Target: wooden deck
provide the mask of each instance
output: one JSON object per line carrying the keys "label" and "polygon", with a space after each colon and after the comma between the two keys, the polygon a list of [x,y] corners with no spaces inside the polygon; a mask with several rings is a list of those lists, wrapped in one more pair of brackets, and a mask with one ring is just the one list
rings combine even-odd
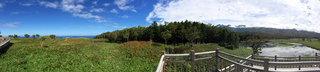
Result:
{"label": "wooden deck", "polygon": [[0,40],[1,38],[0,43],[0,49],[1,51],[2,47],[4,47],[10,43],[10,38],[4,38],[4,39],[3,41],[1,37]]}
{"label": "wooden deck", "polygon": [[[219,51],[218,47],[216,51],[214,51],[195,53],[192,49],[190,54],[165,54],[164,50],[163,52],[156,71],[157,72],[166,72],[177,71],[184,72],[182,71],[190,72],[188,71],[195,72],[227,72],[279,72],[320,72],[320,55],[316,54],[315,56],[305,57],[291,57],[263,56],[253,55],[253,54],[245,58],[240,57]],[[169,58],[173,58],[176,57],[186,57],[190,59],[180,60],[173,60]],[[200,57],[198,58],[199,55],[208,55],[210,56]],[[216,54],[214,55],[211,54]],[[276,65],[276,70],[275,68]]]}

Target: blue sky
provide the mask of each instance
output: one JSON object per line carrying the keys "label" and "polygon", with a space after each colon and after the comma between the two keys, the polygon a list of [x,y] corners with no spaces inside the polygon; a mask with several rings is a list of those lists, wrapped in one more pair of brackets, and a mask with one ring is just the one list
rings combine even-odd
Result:
{"label": "blue sky", "polygon": [[232,26],[242,25],[246,25],[246,27],[265,27],[285,29],[293,29],[320,32],[320,0],[0,0],[0,30],[3,36],[6,36],[16,34],[22,36],[26,34],[34,35],[33,34],[47,35],[54,34],[60,36],[73,36],[96,35],[109,31],[120,30],[127,27],[142,26],[149,26],[153,20],[159,23],[176,21],[182,21],[187,20],[208,23],[215,25],[220,24],[228,24]]}
{"label": "blue sky", "polygon": [[153,9],[153,4],[159,1],[151,0],[142,0],[138,1],[128,0],[76,0],[24,0],[10,1],[12,0],[4,1],[2,0],[0,8],[0,30],[3,36],[6,36],[15,34],[23,36],[25,34],[34,35],[32,34],[48,35],[53,34],[62,36],[79,35],[97,35],[109,31],[119,30],[123,29],[127,27],[140,26],[138,25],[144,26],[148,26],[151,24],[144,20]]}

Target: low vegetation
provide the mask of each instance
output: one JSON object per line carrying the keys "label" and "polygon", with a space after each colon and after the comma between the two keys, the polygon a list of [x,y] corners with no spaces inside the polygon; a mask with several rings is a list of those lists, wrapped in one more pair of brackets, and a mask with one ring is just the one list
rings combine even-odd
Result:
{"label": "low vegetation", "polygon": [[[42,36],[46,39],[43,42],[43,47],[41,48],[40,39],[29,38],[23,39],[16,38],[11,40],[11,42],[8,47],[4,48],[1,52],[0,63],[0,71],[19,71],[17,72],[26,71],[100,71],[115,72],[138,71],[155,71],[158,64],[159,58],[160,60],[161,51],[170,48],[174,48],[174,46],[164,44],[160,43],[145,41],[131,41],[124,43],[111,43],[106,39],[97,39],[77,38],[73,38],[55,39],[55,43],[49,36]],[[237,49],[228,49],[221,47],[217,44],[213,43],[206,44],[195,44],[193,48],[189,47],[189,44],[181,44],[175,47],[176,52],[185,53],[190,53],[190,50],[194,50],[197,52],[209,51],[213,51],[217,48],[220,48],[220,50],[225,52],[240,56],[245,57],[251,54],[252,50],[245,48],[241,47]]]}

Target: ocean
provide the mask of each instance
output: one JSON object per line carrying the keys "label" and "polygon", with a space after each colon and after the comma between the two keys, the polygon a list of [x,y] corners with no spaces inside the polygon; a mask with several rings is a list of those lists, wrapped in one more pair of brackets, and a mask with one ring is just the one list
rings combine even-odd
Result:
{"label": "ocean", "polygon": [[[55,37],[60,39],[68,37],[75,38],[82,38],[83,37],[93,39],[95,37],[93,36],[57,36]],[[26,38],[23,36],[19,37],[22,38]],[[31,36],[30,38],[32,38]]]}

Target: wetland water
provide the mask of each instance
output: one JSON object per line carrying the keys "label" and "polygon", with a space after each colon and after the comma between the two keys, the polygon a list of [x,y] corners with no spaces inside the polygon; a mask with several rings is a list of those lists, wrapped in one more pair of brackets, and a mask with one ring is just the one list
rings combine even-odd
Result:
{"label": "wetland water", "polygon": [[264,45],[264,46],[261,50],[260,52],[263,52],[258,54],[264,56],[273,56],[278,55],[276,56],[286,57],[291,56],[289,57],[293,56],[296,57],[300,55],[303,56],[307,55],[311,56],[309,55],[314,56],[316,52],[317,53],[320,53],[320,51],[309,47],[303,45],[298,43],[288,43],[293,45],[288,46],[278,45],[270,45],[268,44]]}

